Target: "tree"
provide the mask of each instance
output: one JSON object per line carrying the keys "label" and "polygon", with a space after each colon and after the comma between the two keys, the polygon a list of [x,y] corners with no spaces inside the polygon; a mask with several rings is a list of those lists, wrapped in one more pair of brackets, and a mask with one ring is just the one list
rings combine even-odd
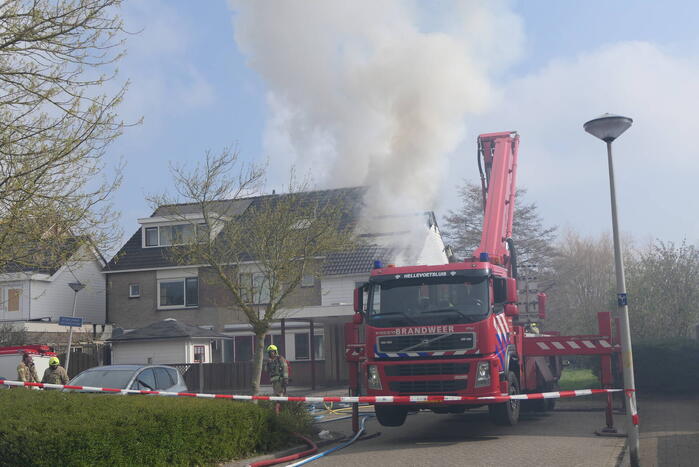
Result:
{"label": "tree", "polygon": [[277,317],[285,302],[301,283],[304,275],[320,276],[322,259],[330,253],[348,249],[352,244],[353,221],[347,205],[339,193],[333,195],[333,191],[309,192],[307,183],[297,183],[292,175],[287,194],[260,196],[246,200],[245,195],[255,192],[264,174],[258,167],[240,164],[236,153],[226,150],[215,156],[207,152],[204,162],[191,170],[179,166],[172,170],[177,194],[174,199],[166,194],[150,198],[156,207],[166,205],[160,212],[169,218],[190,222],[199,233],[184,246],[171,249],[171,257],[179,264],[205,264],[217,282],[223,286],[232,304],[230,311],[240,310],[252,327],[255,337],[254,367],[252,387],[253,393],[258,394],[264,354],[264,341],[273,320]]}
{"label": "tree", "polygon": [[567,334],[597,334],[598,330],[596,313],[603,311],[612,311],[616,310],[615,275],[612,245],[609,235],[602,235],[597,238],[583,237],[574,232],[566,232],[559,241],[556,249],[558,254],[552,262],[555,280],[549,294],[549,310],[546,327]]}
{"label": "tree", "polygon": [[[526,195],[526,188],[518,188],[516,196],[516,204],[513,222],[513,237],[517,251],[519,264],[535,264],[542,268],[548,266],[555,255],[553,243],[555,237],[556,227],[546,227],[538,212],[537,203],[526,203],[524,199]],[[450,211],[446,219],[444,234],[451,245],[456,255],[465,258],[470,257],[473,252],[480,245],[484,211],[481,186],[466,181],[459,191],[462,204],[458,211]]]}
{"label": "tree", "polygon": [[23,325],[16,325],[12,323],[0,323],[0,346],[19,346],[27,344],[27,334]]}
{"label": "tree", "polygon": [[634,338],[681,337],[691,337],[693,326],[699,323],[699,250],[693,246],[683,242],[678,246],[671,242],[666,243],[659,240],[638,252],[636,260],[627,265],[626,272],[632,334]]}
{"label": "tree", "polygon": [[115,216],[106,200],[120,183],[120,169],[109,175],[105,173],[104,155],[107,147],[121,132],[125,125],[117,120],[116,108],[124,96],[126,84],[114,86],[111,94],[104,91],[116,76],[115,65],[124,53],[122,22],[117,14],[120,0],[8,0],[0,4],[0,270],[10,263],[33,267],[38,253],[53,248],[52,255],[60,255],[60,246],[66,237],[91,238],[92,242],[104,247],[116,238]]}

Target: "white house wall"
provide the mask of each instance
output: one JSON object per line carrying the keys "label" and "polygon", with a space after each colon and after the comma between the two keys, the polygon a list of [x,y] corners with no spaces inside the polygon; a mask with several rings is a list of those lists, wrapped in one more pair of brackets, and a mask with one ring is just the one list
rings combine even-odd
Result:
{"label": "white house wall", "polygon": [[322,288],[321,295],[321,303],[323,307],[352,305],[355,286],[356,282],[366,282],[369,277],[368,273],[359,275],[345,276],[326,276],[322,278],[321,284]]}
{"label": "white house wall", "polygon": [[[6,281],[0,282],[0,321],[22,321],[29,320],[30,284],[30,280],[19,280],[15,281]],[[7,311],[7,289],[21,289],[22,291],[20,297],[20,310],[12,312]]]}
{"label": "white house wall", "polygon": [[31,297],[31,319],[49,318],[53,321],[58,321],[60,316],[70,316],[72,312],[74,293],[68,284],[78,280],[87,286],[77,294],[76,316],[84,318],[85,322],[96,324],[104,324],[106,320],[106,299],[105,278],[101,271],[101,265],[97,260],[92,261],[80,261],[64,267],[56,273],[51,282],[31,280],[31,291],[26,294]]}
{"label": "white house wall", "polygon": [[150,363],[157,364],[166,364],[183,363],[187,361],[187,339],[165,339],[161,340],[149,341],[112,342],[112,364],[148,364],[150,359]]}

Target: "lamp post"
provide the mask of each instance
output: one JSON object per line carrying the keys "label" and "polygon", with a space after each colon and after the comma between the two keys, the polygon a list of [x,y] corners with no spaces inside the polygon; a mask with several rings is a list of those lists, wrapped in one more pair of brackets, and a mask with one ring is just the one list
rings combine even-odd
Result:
{"label": "lamp post", "polygon": [[[69,283],[68,285],[74,292],[74,300],[72,312],[72,317],[75,317],[76,311],[77,295],[79,291],[85,288],[85,284],[78,282],[73,283]],[[70,326],[69,331],[68,347],[66,355],[65,367],[66,373],[68,373],[70,358],[72,342],[73,326]]]}
{"label": "lamp post", "polygon": [[610,114],[604,114],[599,117],[589,121],[584,124],[585,131],[606,142],[607,148],[611,201],[613,236],[615,263],[618,315],[620,319],[621,348],[622,356],[624,388],[626,400],[627,440],[631,466],[639,466],[639,434],[635,389],[632,352],[624,268],[619,236],[618,217],[612,155],[612,142],[628,129],[633,124],[631,118]]}

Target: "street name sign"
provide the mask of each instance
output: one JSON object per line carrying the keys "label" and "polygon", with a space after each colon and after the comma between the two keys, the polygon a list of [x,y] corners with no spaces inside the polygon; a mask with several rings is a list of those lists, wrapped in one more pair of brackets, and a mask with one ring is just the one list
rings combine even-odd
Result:
{"label": "street name sign", "polygon": [[81,317],[70,317],[60,316],[58,325],[62,326],[77,327],[81,327],[83,324],[83,318]]}

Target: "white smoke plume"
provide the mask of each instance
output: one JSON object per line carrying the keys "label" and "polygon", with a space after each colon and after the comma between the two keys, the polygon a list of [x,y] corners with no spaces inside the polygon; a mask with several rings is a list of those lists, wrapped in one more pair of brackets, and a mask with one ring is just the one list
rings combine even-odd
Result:
{"label": "white smoke plume", "polygon": [[270,114],[265,137],[266,150],[270,158],[271,178],[284,177],[292,164],[301,173],[311,172],[315,182],[324,187],[363,185],[371,187],[366,200],[372,217],[395,213],[417,212],[437,208],[436,198],[441,181],[448,170],[448,157],[464,135],[463,121],[467,115],[484,111],[497,96],[490,77],[518,56],[522,33],[520,21],[509,9],[506,2],[496,1],[448,2],[437,7],[437,2],[413,2],[392,0],[310,1],[232,0],[236,43],[248,59],[249,65],[261,75],[267,85]]}

